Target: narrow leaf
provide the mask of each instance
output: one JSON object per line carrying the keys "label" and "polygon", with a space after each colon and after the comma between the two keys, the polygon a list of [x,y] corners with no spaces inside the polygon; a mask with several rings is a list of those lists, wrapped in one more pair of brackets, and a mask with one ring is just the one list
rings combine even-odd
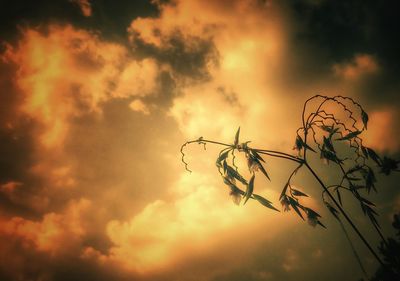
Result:
{"label": "narrow leaf", "polygon": [[367,113],[363,110],[362,109],[361,115],[362,121],[365,128],[366,129],[367,129],[367,125],[369,118]]}
{"label": "narrow leaf", "polygon": [[291,190],[293,194],[293,195],[298,196],[303,196],[308,197],[308,195],[296,189],[294,189],[292,188]]}
{"label": "narrow leaf", "polygon": [[375,207],[375,204],[368,200],[362,197],[360,197],[361,200],[367,204]]}
{"label": "narrow leaf", "polygon": [[320,128],[329,133],[331,133],[333,129],[333,126],[331,126],[321,125]]}
{"label": "narrow leaf", "polygon": [[353,131],[346,135],[341,138],[335,140],[341,141],[342,140],[349,140],[357,136],[362,132],[360,131]]}
{"label": "narrow leaf", "polygon": [[331,141],[328,137],[327,139],[324,135],[323,140],[324,144],[330,151],[335,152],[335,150]]}
{"label": "narrow leaf", "polygon": [[366,158],[368,159],[369,157],[368,153],[367,148],[361,145],[361,150],[363,154],[365,157]]}
{"label": "narrow leaf", "polygon": [[257,160],[260,166],[259,167],[261,171],[268,179],[269,180],[271,180],[267,172],[261,163]]}
{"label": "narrow leaf", "polygon": [[247,186],[247,190],[246,191],[244,204],[246,203],[253,193],[254,187],[254,182],[255,176],[254,173],[250,180]]}
{"label": "narrow leaf", "polygon": [[377,165],[381,165],[381,160],[380,158],[374,150],[370,148],[366,148],[368,153],[368,154],[375,163],[377,163]]}
{"label": "narrow leaf", "polygon": [[216,164],[219,165],[220,165],[221,162],[227,158],[230,151],[230,150],[231,149],[227,150],[219,155],[218,159],[216,160]]}
{"label": "narrow leaf", "polygon": [[253,149],[251,149],[251,152],[255,158],[265,163],[264,159]]}
{"label": "narrow leaf", "polygon": [[297,206],[298,204],[292,197],[288,197],[290,205],[291,205],[296,212],[301,218],[302,219],[304,220],[303,216]]}
{"label": "narrow leaf", "polygon": [[305,207],[306,211],[307,209],[307,213],[308,213],[312,216],[317,217],[321,217],[317,212],[309,208]]}
{"label": "narrow leaf", "polygon": [[289,185],[289,182],[287,182],[282,190],[281,194],[279,198],[280,201],[283,197],[284,196],[285,196],[287,189]]}
{"label": "narrow leaf", "polygon": [[234,146],[237,146],[239,142],[240,127],[239,127],[236,133],[234,142]]}
{"label": "narrow leaf", "polygon": [[235,178],[245,185],[247,185],[247,183],[246,179],[243,178],[235,169],[228,165],[227,168],[227,174],[231,177]]}
{"label": "narrow leaf", "polygon": [[279,210],[274,207],[270,201],[263,197],[256,194],[253,194],[254,199],[256,199],[259,203],[268,208],[276,211],[280,212]]}
{"label": "narrow leaf", "polygon": [[327,201],[325,204],[328,209],[336,219],[340,220],[339,216],[339,212],[330,204]]}
{"label": "narrow leaf", "polygon": [[340,205],[343,206],[342,204],[342,200],[341,195],[339,189],[336,189],[337,196],[339,201]]}

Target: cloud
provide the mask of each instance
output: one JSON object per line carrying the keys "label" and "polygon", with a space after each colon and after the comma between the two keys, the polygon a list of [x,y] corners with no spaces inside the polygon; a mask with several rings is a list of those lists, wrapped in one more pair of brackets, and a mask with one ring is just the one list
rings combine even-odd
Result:
{"label": "cloud", "polygon": [[[171,192],[177,194],[173,201],[169,202],[161,200],[157,200],[149,204],[141,211],[128,221],[124,222],[116,220],[110,221],[107,226],[108,235],[115,246],[110,249],[109,259],[121,262],[128,269],[146,272],[159,268],[164,268],[195,255],[198,251],[206,251],[215,246],[215,243],[219,243],[218,233],[224,233],[225,239],[231,239],[240,233],[237,228],[240,224],[243,228],[249,227],[251,232],[252,225],[258,220],[263,220],[263,224],[277,220],[275,216],[254,203],[245,207],[238,207],[229,200],[228,190],[221,190],[222,186],[210,185],[212,178],[194,174],[186,174],[172,187]],[[251,211],[252,217],[248,216]]]}
{"label": "cloud", "polygon": [[288,272],[298,269],[298,266],[299,256],[296,252],[291,249],[288,249],[286,252],[283,264],[282,265],[283,269]]}
{"label": "cloud", "polygon": [[24,102],[19,108],[22,112],[33,118],[40,124],[41,143],[46,147],[52,147],[61,145],[67,133],[69,119],[91,112],[101,112],[101,104],[112,98],[127,98],[152,94],[156,86],[155,81],[158,74],[156,62],[150,59],[136,61],[130,58],[124,46],[103,41],[96,35],[87,31],[76,29],[71,26],[58,26],[54,25],[47,27],[48,33],[44,34],[34,29],[23,30],[22,39],[15,48],[9,45],[2,59],[18,66],[15,79],[20,92],[24,97]]}
{"label": "cloud", "polygon": [[399,151],[400,145],[398,137],[399,133],[399,128],[397,123],[396,125],[396,120],[399,120],[398,111],[391,107],[379,109],[370,113],[370,122],[366,136],[365,140],[366,145],[373,147],[380,151],[385,152],[389,152],[394,153]]}
{"label": "cloud", "polygon": [[[278,15],[280,10],[273,6],[265,6],[255,1],[237,1],[228,6],[216,3],[196,1],[177,1],[172,4],[159,4],[160,16],[155,18],[139,18],[132,21],[129,31],[132,43],[141,42],[153,48],[167,52],[177,46],[185,52],[197,50],[201,42],[209,42],[217,52],[217,63],[208,57],[208,53],[196,52],[205,59],[198,69],[203,69],[208,78],[200,83],[186,83],[185,77],[173,76],[181,94],[173,101],[171,113],[178,123],[182,132],[190,138],[195,137],[201,132],[210,137],[226,137],[231,135],[231,127],[241,125],[247,129],[250,136],[254,132],[261,141],[275,145],[281,144],[280,136],[289,136],[290,128],[273,123],[265,124],[262,120],[286,118],[284,103],[276,101],[281,90],[277,89],[272,68],[280,68],[284,61],[285,27]],[[239,22],[235,18],[246,13],[244,20]],[[214,122],[208,122],[206,116],[214,116]],[[258,130],[261,125],[264,130]],[[180,43],[176,44],[176,37]],[[181,60],[186,64],[188,60]],[[202,13],[195,12],[201,9]]]}
{"label": "cloud", "polygon": [[333,70],[336,75],[345,79],[346,80],[355,80],[367,75],[376,74],[379,70],[379,66],[376,60],[373,56],[366,54],[358,54],[350,61],[337,64],[333,65]]}
{"label": "cloud", "polygon": [[66,209],[64,213],[60,214],[54,213],[47,213],[40,222],[37,222],[25,219],[21,217],[14,217],[9,220],[2,219],[2,223],[1,234],[11,237],[14,239],[19,239],[22,244],[37,250],[40,251],[47,252],[53,255],[59,255],[71,250],[71,247],[76,247],[82,237],[86,231],[83,225],[81,225],[81,216],[90,206],[90,201],[84,199],[71,202]]}
{"label": "cloud", "polygon": [[[8,44],[1,56],[0,85],[7,90],[0,94],[0,136],[2,148],[0,192],[1,236],[12,240],[12,244],[0,246],[0,256],[12,256],[12,272],[3,266],[1,270],[16,279],[21,268],[27,268],[18,279],[63,280],[67,278],[93,280],[268,280],[276,279],[289,280],[289,272],[299,273],[299,281],[306,270],[302,258],[315,260],[322,267],[324,257],[338,256],[339,247],[323,234],[299,221],[294,213],[280,215],[252,201],[243,206],[234,206],[215,168],[216,147],[187,146],[187,157],[194,172],[188,175],[180,162],[179,146],[186,140],[202,136],[231,143],[236,129],[241,126],[241,141],[252,140],[251,146],[292,151],[295,129],[300,124],[301,104],[315,87],[331,91],[340,88],[331,86],[332,69],[314,78],[315,69],[306,75],[293,66],[305,64],[309,58],[319,62],[320,54],[309,50],[305,59],[297,49],[287,7],[260,1],[189,1],[157,2],[158,14],[133,18],[127,30],[128,37],[125,43],[106,40],[101,32],[63,24],[54,24],[23,28],[16,43]],[[362,52],[348,62],[340,58],[333,68],[342,83],[363,83],[363,78],[383,70],[377,57]],[[397,116],[396,109],[383,107],[370,113],[368,145],[377,149],[395,151],[399,143],[387,141],[381,148],[378,135],[389,139],[395,136],[394,124]],[[256,190],[275,203],[292,165],[266,158],[272,184],[257,175]],[[304,191],[312,197],[314,185],[306,176],[299,174],[298,185],[308,187]],[[312,201],[312,207],[326,217],[322,208]],[[238,156],[239,167],[243,172],[247,168]],[[90,1],[78,1],[84,9]],[[333,228],[328,233],[336,238],[337,231]],[[359,92],[350,92],[351,96],[360,97]],[[310,242],[315,235],[321,242]],[[327,248],[314,247],[318,243]],[[304,81],[298,85],[291,82]]]}

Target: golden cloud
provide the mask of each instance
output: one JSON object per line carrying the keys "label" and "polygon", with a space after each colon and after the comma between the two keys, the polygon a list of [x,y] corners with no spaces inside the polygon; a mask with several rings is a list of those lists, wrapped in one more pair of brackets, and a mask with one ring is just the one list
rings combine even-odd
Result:
{"label": "golden cloud", "polygon": [[376,60],[372,55],[366,54],[358,54],[349,62],[345,62],[333,65],[333,70],[336,75],[342,77],[347,80],[355,80],[360,78],[363,76],[370,74],[376,74],[379,70],[379,66]]}
{"label": "golden cloud", "polygon": [[[206,251],[215,246],[216,241],[220,240],[218,233],[224,233],[224,239],[231,239],[241,233],[243,228],[248,228],[247,232],[254,231],[254,224],[258,221],[263,221],[263,225],[275,222],[278,218],[256,204],[249,204],[245,207],[238,207],[228,200],[228,191],[221,185],[209,185],[213,181],[212,177],[206,177],[200,174],[184,174],[179,181],[172,188],[171,192],[177,195],[171,202],[157,200],[149,204],[129,221],[123,222],[115,220],[109,222],[107,228],[108,235],[115,246],[111,248],[108,258],[113,261],[117,261],[127,269],[142,272],[146,272],[170,266],[177,262],[188,258],[201,251]],[[270,191],[267,196],[276,196],[277,194]]]}
{"label": "golden cloud", "polygon": [[28,220],[21,217],[14,217],[9,220],[2,219],[2,226],[0,229],[1,234],[9,236],[15,239],[20,239],[20,242],[26,247],[35,249],[41,251],[47,252],[52,255],[59,255],[68,251],[71,251],[71,247],[75,248],[79,245],[81,237],[85,234],[86,230],[81,221],[81,216],[90,206],[90,201],[86,199],[81,199],[78,201],[72,201],[67,207],[64,212],[60,214],[54,213],[47,213],[40,222]]}
{"label": "golden cloud", "polygon": [[383,109],[374,111],[370,113],[370,122],[368,129],[366,133],[365,144],[374,148],[382,152],[394,152],[399,151],[400,147],[399,138],[398,140],[399,131],[396,122],[399,118],[399,113],[396,109],[388,107]]}
{"label": "golden cloud", "polygon": [[71,26],[48,26],[48,32],[44,34],[34,29],[23,30],[22,39],[16,47],[9,46],[2,58],[5,61],[13,63],[19,67],[15,77],[17,85],[24,96],[24,102],[19,109],[42,125],[40,143],[49,148],[61,145],[67,133],[69,119],[86,114],[91,111],[100,112],[101,104],[112,98],[126,98],[151,94],[156,87],[155,80],[158,73],[157,66],[154,60],[148,59],[141,61],[135,61],[128,56],[126,48],[120,45],[103,41],[95,34],[84,30],[75,29]]}

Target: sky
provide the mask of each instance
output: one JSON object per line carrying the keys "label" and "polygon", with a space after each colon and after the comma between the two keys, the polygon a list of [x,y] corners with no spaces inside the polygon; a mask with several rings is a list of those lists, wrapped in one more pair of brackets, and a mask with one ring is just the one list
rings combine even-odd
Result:
{"label": "sky", "polygon": [[[25,281],[100,280],[168,280],[175,281],[296,280],[357,281],[364,276],[340,227],[320,201],[320,187],[306,170],[298,172],[294,185],[311,196],[304,201],[320,213],[327,228],[313,227],[299,219],[294,212],[275,212],[251,201],[244,206],[234,204],[215,167],[220,147],[208,144],[206,151],[196,143],[186,147],[186,158],[193,173],[187,172],[181,160],[180,148],[183,143],[201,137],[232,144],[237,128],[241,127],[241,141],[251,141],[252,147],[277,150],[296,155],[293,147],[304,101],[315,94],[348,96],[358,101],[369,114],[368,130],[363,135],[366,144],[380,154],[399,159],[400,105],[398,13],[399,1],[338,1],[316,0],[291,1],[221,0],[121,1],[89,0],[25,1],[1,1],[0,8],[0,206],[0,279]],[[380,223],[386,236],[393,236],[391,225],[392,214],[400,211],[399,173],[386,177],[377,169],[378,193],[371,193],[368,198],[376,203]],[[255,189],[280,209],[279,195],[294,165],[281,159],[268,159],[267,166],[271,181],[257,175]],[[344,197],[344,205],[376,250],[380,239],[352,198]],[[348,227],[350,236],[369,275],[373,275],[378,264]],[[321,176],[325,181],[334,178],[335,174],[322,164]]]}

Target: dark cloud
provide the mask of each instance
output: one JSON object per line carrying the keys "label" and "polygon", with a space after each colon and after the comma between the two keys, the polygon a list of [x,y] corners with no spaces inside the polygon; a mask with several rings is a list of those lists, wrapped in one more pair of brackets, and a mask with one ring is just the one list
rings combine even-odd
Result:
{"label": "dark cloud", "polygon": [[358,90],[375,102],[391,102],[396,97],[400,87],[397,77],[400,69],[400,56],[398,51],[400,47],[400,41],[398,34],[399,18],[396,13],[400,8],[400,3],[396,1],[360,1],[295,1],[287,2],[287,10],[294,27],[292,46],[293,56],[299,59],[296,71],[304,74],[305,79],[320,79],[331,71],[332,64],[352,59],[356,54],[370,54],[376,57],[381,68],[381,72],[360,85]]}
{"label": "dark cloud", "polygon": [[84,17],[81,13],[78,6],[68,0],[57,0],[53,1],[45,0],[32,1],[20,0],[14,1],[2,1],[0,5],[0,15],[1,19],[0,32],[3,40],[7,38],[7,40],[14,39],[18,35],[17,26],[30,26],[45,25],[49,23],[72,23],[76,26],[100,31],[104,37],[116,40],[125,41],[126,35],[126,30],[132,20],[139,16],[153,16],[157,15],[157,9],[149,0],[129,1],[130,0],[116,2],[104,0],[98,0],[90,1],[93,13],[91,17]]}
{"label": "dark cloud", "polygon": [[29,173],[29,170],[35,161],[34,152],[34,129],[38,126],[27,116],[17,116],[15,112],[19,112],[19,107],[22,100],[23,96],[18,88],[15,84],[13,77],[17,70],[15,65],[6,63],[0,63],[0,144],[0,186],[4,185],[10,182],[15,182],[24,186],[13,191],[13,199],[5,192],[0,192],[0,209],[3,213],[8,214],[22,215],[30,217],[36,217],[42,213],[27,204],[31,195],[38,193],[39,189],[38,187],[41,183],[41,179]]}
{"label": "dark cloud", "polygon": [[156,59],[161,63],[166,63],[171,66],[174,75],[178,75],[180,79],[188,79],[188,82],[204,82],[211,78],[207,67],[208,64],[218,65],[219,57],[218,52],[211,39],[206,39],[193,36],[185,37],[177,31],[176,33],[164,39],[160,34],[160,38],[163,42],[161,48],[152,44],[147,44],[135,35],[133,41],[135,55],[142,57],[151,57]]}

